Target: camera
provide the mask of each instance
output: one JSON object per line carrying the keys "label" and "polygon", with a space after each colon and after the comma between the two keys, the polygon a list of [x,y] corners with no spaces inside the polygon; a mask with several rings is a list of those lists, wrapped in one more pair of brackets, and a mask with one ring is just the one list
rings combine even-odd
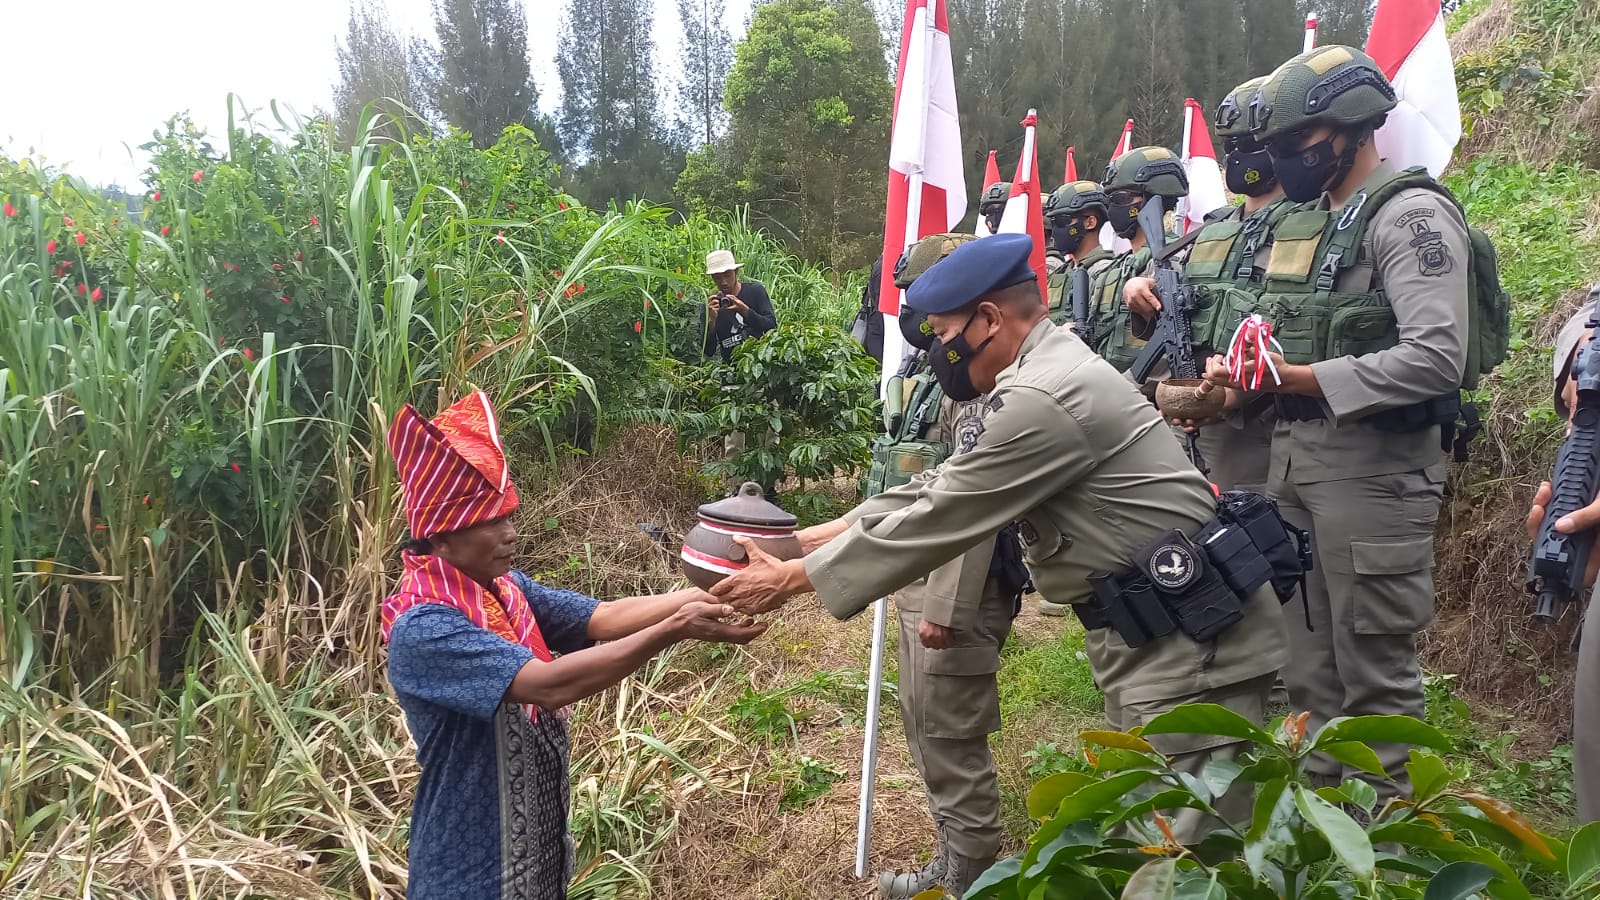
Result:
{"label": "camera", "polygon": [[719,294],[717,297],[717,303],[719,308],[726,309],[733,307],[733,300],[727,294]]}

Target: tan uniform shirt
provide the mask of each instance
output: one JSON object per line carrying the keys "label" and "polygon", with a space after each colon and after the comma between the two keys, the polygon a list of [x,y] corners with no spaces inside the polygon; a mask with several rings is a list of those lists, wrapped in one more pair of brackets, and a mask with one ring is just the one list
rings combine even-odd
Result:
{"label": "tan uniform shirt", "polygon": [[[962,554],[1013,520],[1021,520],[1026,560],[1039,594],[1055,603],[1087,602],[1091,571],[1128,569],[1137,549],[1172,527],[1190,534],[1214,515],[1215,501],[1209,487],[1170,436],[1156,410],[1111,367],[1075,338],[1042,319],[1025,341],[1017,361],[999,374],[982,433],[971,451],[954,457],[927,477],[876,496],[851,514],[852,525],[843,535],[806,557],[806,568],[820,601],[838,618],[852,616],[881,595]],[[1108,628],[1092,633],[1085,644],[1098,681],[1113,705],[1165,699],[1274,672],[1285,660],[1283,624],[1269,587],[1248,600],[1244,620],[1211,644],[1200,645],[1180,632],[1131,650]]]}
{"label": "tan uniform shirt", "polygon": [[[1300,484],[1429,469],[1441,481],[1445,464],[1437,426],[1410,433],[1383,432],[1360,420],[1380,410],[1416,404],[1447,393],[1460,385],[1465,363],[1468,328],[1469,238],[1463,217],[1447,199],[1428,189],[1414,188],[1395,194],[1371,220],[1361,243],[1358,262],[1343,272],[1336,291],[1383,290],[1398,322],[1399,344],[1383,351],[1316,362],[1311,366],[1324,395],[1321,401],[1329,419],[1279,423],[1272,445],[1272,475]],[[1395,176],[1386,162],[1373,174],[1356,197]],[[1320,208],[1333,208],[1326,194]]]}

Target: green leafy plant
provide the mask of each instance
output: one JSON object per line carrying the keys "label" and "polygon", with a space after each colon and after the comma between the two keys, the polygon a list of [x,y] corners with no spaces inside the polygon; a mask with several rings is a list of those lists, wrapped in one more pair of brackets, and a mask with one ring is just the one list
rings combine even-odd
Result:
{"label": "green leafy plant", "polygon": [[746,435],[743,452],[705,465],[705,475],[720,482],[750,480],[770,487],[792,476],[795,488],[780,494],[783,504],[805,522],[832,517],[834,500],[819,489],[820,483],[852,473],[868,463],[876,413],[876,364],[838,327],[788,322],[760,339],[739,345],[729,365],[715,365],[704,370],[697,394],[702,411],[686,416],[683,434],[688,440],[711,441],[737,431]]}
{"label": "green leafy plant", "polygon": [[[1504,802],[1462,788],[1459,773],[1434,752],[1448,749],[1448,739],[1437,728],[1405,716],[1340,717],[1308,735],[1305,714],[1278,720],[1269,731],[1219,705],[1197,704],[1179,707],[1130,732],[1098,731],[1080,735],[1093,761],[1093,772],[1060,772],[1038,782],[1028,795],[1028,809],[1039,825],[1023,852],[997,863],[964,897],[983,898],[1246,898],[1416,898],[1456,900],[1482,894],[1495,898],[1600,897],[1600,829],[1584,829],[1567,844],[1540,832]],[[1199,777],[1176,772],[1146,738],[1161,734],[1201,734],[1231,737],[1247,745],[1240,762],[1214,760]],[[1213,804],[1224,792],[1247,784],[1255,791],[1250,821],[1225,824],[1194,847],[1177,843],[1162,811],[1193,809],[1217,815]],[[1409,791],[1402,790],[1385,775],[1372,743],[1410,743]],[[1306,766],[1312,753],[1326,754],[1365,774],[1336,787],[1318,786]],[[1394,798],[1380,804],[1376,784],[1387,786]]]}
{"label": "green leafy plant", "polygon": [[1083,757],[1068,750],[1063,750],[1057,742],[1037,740],[1034,749],[1022,753],[1023,758],[1029,760],[1024,772],[1032,779],[1040,780],[1052,775],[1064,772],[1087,772],[1092,770]]}
{"label": "green leafy plant", "polygon": [[827,761],[803,755],[799,758],[792,776],[786,777],[784,790],[780,802],[780,810],[793,810],[807,805],[828,792],[834,784],[844,779],[844,772]]}
{"label": "green leafy plant", "polygon": [[786,701],[787,690],[763,693],[747,687],[745,691],[730,707],[729,716],[745,730],[770,742],[784,735],[797,739],[796,727],[797,717]]}

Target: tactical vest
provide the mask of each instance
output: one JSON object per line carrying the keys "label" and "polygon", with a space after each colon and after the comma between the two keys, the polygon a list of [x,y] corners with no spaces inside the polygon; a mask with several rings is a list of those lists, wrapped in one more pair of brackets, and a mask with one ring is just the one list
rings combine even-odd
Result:
{"label": "tactical vest", "polygon": [[[1113,262],[1114,256],[1103,248],[1099,246],[1080,260],[1074,258],[1068,260],[1066,265],[1049,277],[1046,293],[1049,316],[1053,324],[1060,326],[1072,322],[1074,318],[1071,300],[1071,280],[1074,270],[1080,267],[1087,267],[1092,281],[1093,277]],[[1092,291],[1091,287],[1091,309],[1092,305]]]}
{"label": "tactical vest", "polygon": [[1096,352],[1121,371],[1126,371],[1137,358],[1146,341],[1135,336],[1132,329],[1132,316],[1123,298],[1123,287],[1127,281],[1143,272],[1151,261],[1151,251],[1146,247],[1133,252],[1121,254],[1095,276],[1091,284],[1092,312],[1095,324]]}
{"label": "tactical vest", "polygon": [[1263,287],[1258,269],[1274,228],[1296,205],[1281,199],[1246,218],[1235,217],[1216,220],[1204,226],[1193,241],[1183,268],[1183,280],[1194,290],[1195,306],[1190,319],[1197,358],[1225,352],[1242,315],[1241,310],[1254,307]]}
{"label": "tactical vest", "polygon": [[[1283,217],[1272,232],[1273,247],[1261,295],[1253,302],[1240,301],[1239,316],[1257,310],[1270,321],[1287,363],[1302,364],[1378,352],[1399,344],[1398,322],[1386,294],[1369,283],[1358,290],[1336,290],[1342,275],[1358,262],[1364,233],[1385,203],[1407,187],[1434,191],[1461,210],[1458,201],[1420,167],[1405,170],[1375,188],[1355,194],[1341,211],[1298,208]],[[1469,227],[1468,319],[1462,387],[1470,387],[1504,357],[1509,331],[1509,300],[1498,284],[1493,247],[1481,233]],[[1409,432],[1437,425],[1444,426],[1446,443],[1463,407],[1456,389],[1412,406],[1386,409],[1363,420],[1382,431]],[[1321,418],[1316,403],[1296,405],[1294,397],[1280,397],[1279,414],[1283,419]],[[1457,458],[1465,458],[1465,444],[1475,432],[1471,412],[1466,415],[1468,425],[1456,445]]]}
{"label": "tactical vest", "polygon": [[906,483],[920,472],[937,467],[949,457],[951,450],[949,443],[929,439],[928,435],[938,423],[944,394],[925,359],[910,376],[897,375],[891,378],[885,391],[884,416],[886,432],[873,442],[871,465],[861,485],[863,496],[869,497]]}

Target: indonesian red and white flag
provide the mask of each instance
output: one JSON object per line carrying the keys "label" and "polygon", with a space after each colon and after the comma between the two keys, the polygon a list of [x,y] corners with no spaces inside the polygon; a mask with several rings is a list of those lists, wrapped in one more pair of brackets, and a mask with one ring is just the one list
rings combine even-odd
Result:
{"label": "indonesian red and white flag", "polygon": [[1066,158],[1064,174],[1064,184],[1070,184],[1079,181],[1075,159],[1075,147],[1069,146],[1066,152]]}
{"label": "indonesian red and white flag", "polygon": [[[1000,182],[1000,177],[995,150],[989,150],[983,185],[983,189],[980,193],[980,200],[989,187]],[[974,236],[979,237],[986,237],[990,235],[986,222],[980,210],[974,225]]]}
{"label": "indonesian red and white flag", "polygon": [[[1131,244],[1128,240],[1117,237],[1108,221],[1101,229],[1100,240],[1102,247],[1114,253],[1121,254],[1131,250]],[[1130,118],[1126,123],[1117,145],[1111,157],[1113,163],[1124,154],[1133,149],[1133,140],[1134,120]]]}
{"label": "indonesian red and white flag", "polygon": [[1184,140],[1182,159],[1189,183],[1189,195],[1178,202],[1178,225],[1180,235],[1203,225],[1206,214],[1226,205],[1228,201],[1223,179],[1203,108],[1196,100],[1188,98],[1185,107]]}
{"label": "indonesian red and white flag", "polygon": [[[880,310],[885,316],[898,316],[904,293],[893,284],[894,265],[905,249],[923,236],[950,231],[966,213],[967,201],[956,95],[953,73],[946,0],[907,0],[898,69],[889,164]],[[884,331],[883,384],[897,371],[906,349],[899,328],[887,323]]]}
{"label": "indonesian red and white flag", "polygon": [[1448,165],[1462,132],[1455,72],[1447,40],[1442,10],[1437,0],[1378,0],[1366,49],[1395,87],[1399,103],[1374,138],[1379,154],[1398,168],[1421,165],[1438,178]]}
{"label": "indonesian red and white flag", "polygon": [[1042,288],[1047,281],[1041,190],[1037,161],[1036,128],[1037,121],[1036,110],[1031,109],[1021,124],[1024,128],[1024,144],[1011,185],[1011,192],[997,233],[1028,234],[1033,241],[1030,263]]}
{"label": "indonesian red and white flag", "polygon": [[1306,16],[1305,23],[1305,33],[1303,47],[1303,52],[1308,52],[1314,49],[1317,45],[1317,32],[1319,24],[1319,18],[1314,15]]}

